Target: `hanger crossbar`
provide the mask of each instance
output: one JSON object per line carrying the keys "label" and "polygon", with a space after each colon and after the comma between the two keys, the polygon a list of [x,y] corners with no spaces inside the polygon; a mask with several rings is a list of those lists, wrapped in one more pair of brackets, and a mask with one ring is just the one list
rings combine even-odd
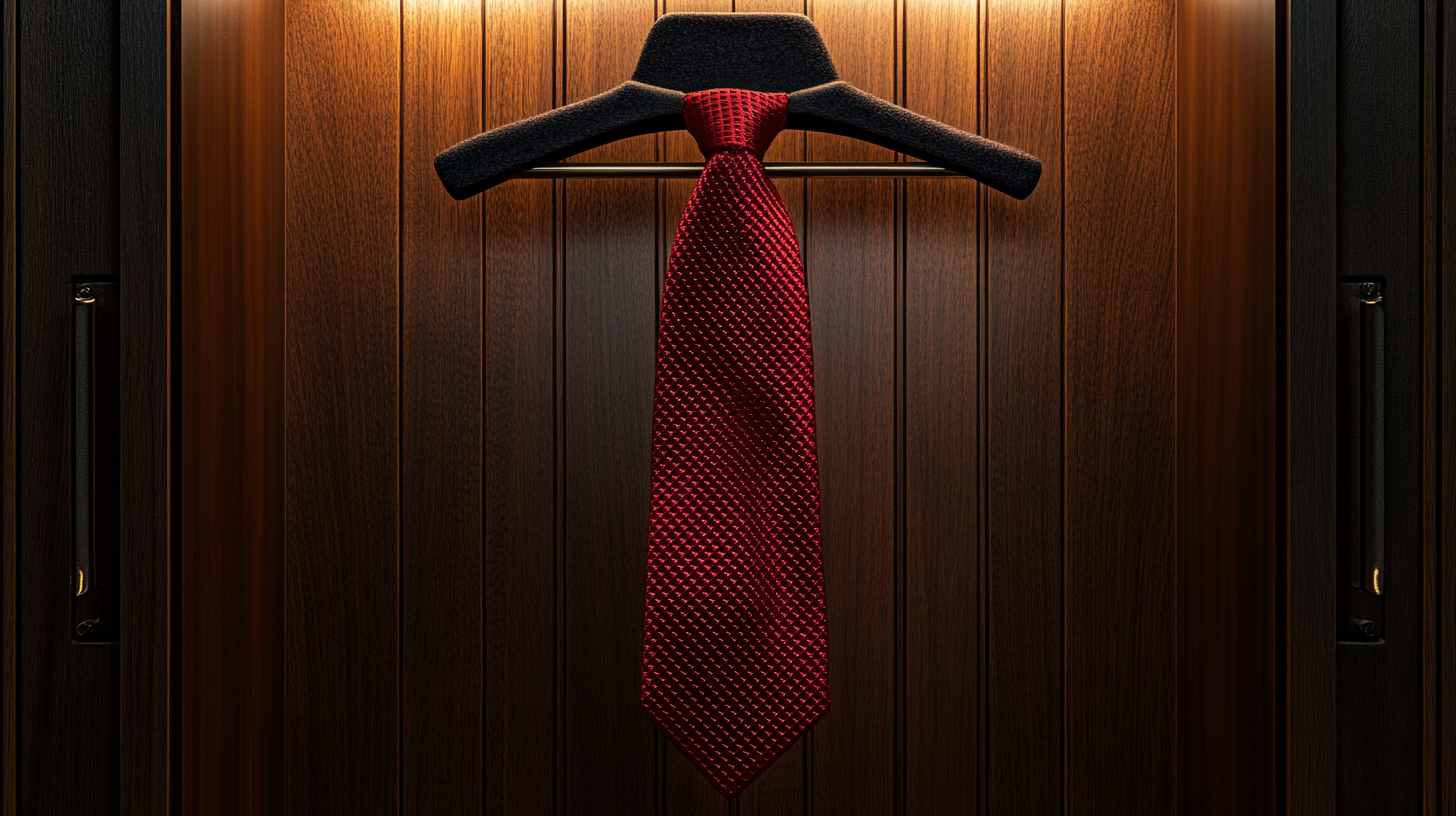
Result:
{"label": "hanger crossbar", "polygon": [[[921,178],[964,177],[957,173],[940,166],[917,162],[849,162],[839,163],[793,162],[764,162],[768,177],[784,178],[848,177],[853,178]],[[537,167],[515,174],[511,178],[643,178],[696,179],[702,173],[703,163],[559,163]]]}

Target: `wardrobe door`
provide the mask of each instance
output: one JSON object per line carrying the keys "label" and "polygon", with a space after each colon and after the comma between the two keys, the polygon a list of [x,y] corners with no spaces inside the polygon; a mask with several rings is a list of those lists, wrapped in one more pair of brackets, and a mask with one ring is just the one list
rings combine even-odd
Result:
{"label": "wardrobe door", "polygon": [[1421,3],[1411,0],[1388,4],[1338,3],[1337,158],[1335,277],[1330,286],[1337,294],[1336,423],[1336,654],[1335,669],[1337,813],[1345,814],[1416,814],[1422,812],[1424,569],[1422,506],[1422,342]]}
{"label": "wardrobe door", "polygon": [[168,362],[168,44],[166,4],[129,1],[116,4],[7,3],[4,7],[4,292],[4,521],[3,707],[3,812],[63,814],[168,813],[169,625]]}
{"label": "wardrobe door", "polygon": [[1292,813],[1411,814],[1436,812],[1442,785],[1436,764],[1440,751],[1438,639],[1446,628],[1439,610],[1439,521],[1437,453],[1445,420],[1434,396],[1442,360],[1431,340],[1441,334],[1442,317],[1429,301],[1445,276],[1429,225],[1441,210],[1430,142],[1441,101],[1434,94],[1443,58],[1434,48],[1437,4],[1410,1],[1389,3],[1291,4],[1290,239],[1290,464],[1289,801]]}

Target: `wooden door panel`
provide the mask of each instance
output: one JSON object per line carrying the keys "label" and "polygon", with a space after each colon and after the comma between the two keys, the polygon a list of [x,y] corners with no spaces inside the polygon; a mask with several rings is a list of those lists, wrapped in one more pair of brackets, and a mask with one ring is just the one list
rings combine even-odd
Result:
{"label": "wooden door panel", "polygon": [[1421,15],[1419,4],[1410,1],[1372,6],[1348,2],[1341,5],[1338,40],[1340,75],[1337,88],[1339,135],[1335,274],[1341,278],[1381,277],[1384,315],[1384,561],[1380,582],[1384,614],[1381,644],[1339,643],[1336,652],[1336,767],[1338,814],[1414,814],[1422,811],[1422,615],[1421,490],[1422,422],[1420,400],[1421,318],[1421,172],[1418,158],[1421,111],[1419,105]]}
{"label": "wooden door panel", "polygon": [[[647,514],[648,510],[657,287],[655,277],[657,244],[656,183],[650,180],[584,181],[563,184],[564,295],[563,440],[562,500],[563,504],[561,661],[562,666],[562,813],[636,814],[652,810],[657,734],[639,708]],[[655,12],[652,0],[620,0],[610,3],[566,2],[563,103],[573,102],[610,89],[629,77]],[[642,136],[598,148],[589,157],[599,160],[648,162],[657,159],[657,136]]]}
{"label": "wooden door panel", "polygon": [[895,631],[895,383],[896,229],[895,184],[887,179],[866,182],[817,179],[808,183],[809,229],[806,257],[814,339],[815,402],[821,493],[821,522],[829,635],[831,709],[815,727],[812,739],[813,808],[820,813],[887,812],[893,804],[896,652]]}
{"label": "wooden door panel", "polygon": [[985,29],[985,132],[988,137],[1019,146],[1042,159],[1043,172],[1037,192],[1021,203],[994,194],[986,197],[986,415],[985,681],[986,770],[986,813],[1054,814],[1062,812],[1064,563],[1063,474],[1063,163],[1062,2],[991,3]]}
{"label": "wooden door panel", "polygon": [[178,720],[173,737],[176,812],[267,816],[283,811],[283,695],[282,610],[284,466],[284,129],[283,1],[246,8],[237,4],[187,3],[180,8],[181,131],[177,266],[182,269],[177,292],[181,346],[172,371],[184,386],[173,444],[180,454],[179,517],[174,611],[183,622],[228,620],[235,636],[222,638],[210,627],[183,624],[173,645],[183,668],[172,689]]}
{"label": "wooden door panel", "polygon": [[[918,812],[948,814],[978,812],[984,786],[984,760],[980,743],[984,673],[984,586],[981,565],[984,541],[984,271],[980,256],[984,234],[979,186],[968,181],[935,179],[900,182],[901,269],[897,282],[896,380],[898,593],[897,766],[900,807]],[[911,110],[973,133],[981,129],[980,36],[977,9],[969,4],[904,4],[903,104]]]}
{"label": "wooden door panel", "polygon": [[[898,662],[896,631],[896,567],[899,543],[896,534],[896,313],[899,274],[897,184],[889,180],[812,179],[806,184],[805,262],[813,324],[816,410],[832,706],[810,737],[812,792],[809,803],[813,813],[886,812],[893,810],[896,790],[896,690]],[[898,8],[889,0],[816,0],[810,11],[843,78],[883,98],[896,100]],[[841,137],[809,133],[806,154],[810,161],[883,161],[895,158],[888,150]]]}
{"label": "wooden door panel", "polygon": [[[560,496],[556,488],[560,464],[560,313],[562,292],[559,244],[560,183],[510,182],[483,194],[484,276],[484,521],[484,583],[485,813],[553,813],[558,797],[559,611]],[[496,127],[549,109],[559,100],[557,4],[554,0],[488,1],[483,5],[484,127]]]}
{"label": "wooden door panel", "polygon": [[[1200,103],[1180,106],[1178,118],[1178,461],[1177,465],[1178,671],[1178,813],[1196,816],[1236,813],[1265,816],[1284,812],[1280,787],[1285,772],[1278,743],[1285,693],[1279,676],[1281,616],[1276,599],[1284,579],[1278,427],[1264,418],[1278,415],[1281,359],[1270,351],[1278,347],[1282,255],[1273,225],[1281,215],[1278,184],[1228,183],[1241,174],[1271,180],[1284,172],[1279,155],[1266,149],[1278,129],[1279,8],[1250,3],[1240,15],[1229,15],[1219,2],[1180,6],[1179,96]],[[1243,670],[1246,681],[1230,682],[1230,670]],[[1238,576],[1236,581],[1208,579],[1212,576]],[[1229,58],[1232,47],[1244,58]]]}
{"label": "wooden door panel", "polygon": [[18,138],[25,146],[25,164],[18,178],[18,218],[29,228],[16,248],[17,276],[19,358],[17,411],[22,430],[15,443],[21,482],[14,511],[19,537],[15,555],[20,582],[13,638],[18,652],[15,677],[21,696],[14,727],[18,813],[55,814],[108,814],[121,812],[119,697],[120,648],[118,643],[79,644],[72,637],[72,477],[71,329],[74,276],[116,276],[119,272],[116,162],[104,148],[112,146],[119,118],[111,68],[116,52],[116,22],[111,10],[92,5],[78,12],[26,4],[17,8],[18,41],[50,43],[49,49],[27,49],[17,78],[20,100],[51,99],[50,106],[33,105],[17,122]]}
{"label": "wooden door panel", "polygon": [[399,596],[400,813],[480,813],[483,805],[483,526],[482,317],[483,263],[482,198],[456,203],[440,186],[430,156],[482,129],[481,12],[479,3],[426,1],[401,4],[401,116],[399,288],[400,465]]}
{"label": "wooden door panel", "polygon": [[399,319],[399,23],[397,6],[381,4],[323,4],[289,1],[286,7],[285,72],[287,84],[285,190],[285,328],[284,772],[285,808],[290,813],[350,812],[364,815],[396,811],[399,797],[399,536],[400,532]]}
{"label": "wooden door panel", "polygon": [[[1175,668],[1174,545],[1174,223],[1173,106],[1174,29],[1171,4],[1137,4],[1123,8],[1085,2],[1068,4],[1065,24],[1065,274],[1064,604],[1065,807],[1068,813],[1167,813],[1173,810]],[[1107,784],[1131,768],[1145,784]]]}

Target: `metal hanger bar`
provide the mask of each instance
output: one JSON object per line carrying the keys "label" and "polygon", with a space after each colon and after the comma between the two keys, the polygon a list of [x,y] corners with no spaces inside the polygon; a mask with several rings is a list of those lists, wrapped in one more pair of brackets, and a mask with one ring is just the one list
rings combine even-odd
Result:
{"label": "metal hanger bar", "polygon": [[[912,178],[962,177],[960,174],[942,167],[918,162],[858,162],[852,163],[764,162],[768,177],[786,178],[843,177],[866,178]],[[701,173],[703,165],[699,163],[561,163],[536,167],[515,175],[511,178],[667,178],[696,179]]]}

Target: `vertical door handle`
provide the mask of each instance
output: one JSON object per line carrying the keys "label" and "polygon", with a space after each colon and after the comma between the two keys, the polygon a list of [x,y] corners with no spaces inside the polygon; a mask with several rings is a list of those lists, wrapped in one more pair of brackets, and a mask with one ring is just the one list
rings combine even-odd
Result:
{"label": "vertical door handle", "polygon": [[107,642],[116,640],[119,538],[119,430],[117,412],[119,349],[119,284],[113,281],[74,283],[72,373],[73,413],[73,471],[72,613],[71,624],[73,640],[80,642]]}
{"label": "vertical door handle", "polygon": [[1384,594],[1389,580],[1385,570],[1385,455],[1384,298],[1383,283],[1375,279],[1339,282],[1339,403],[1337,410],[1340,444],[1337,466],[1339,477],[1339,542],[1341,573],[1338,634],[1342,640],[1377,642],[1385,637]]}
{"label": "vertical door handle", "polygon": [[93,284],[84,284],[76,286],[73,316],[73,515],[73,589],[76,596],[85,595],[92,587],[95,578],[93,564],[93,541],[91,525],[93,506],[91,494],[92,409],[93,403],[92,395],[93,363],[92,359],[95,294]]}

